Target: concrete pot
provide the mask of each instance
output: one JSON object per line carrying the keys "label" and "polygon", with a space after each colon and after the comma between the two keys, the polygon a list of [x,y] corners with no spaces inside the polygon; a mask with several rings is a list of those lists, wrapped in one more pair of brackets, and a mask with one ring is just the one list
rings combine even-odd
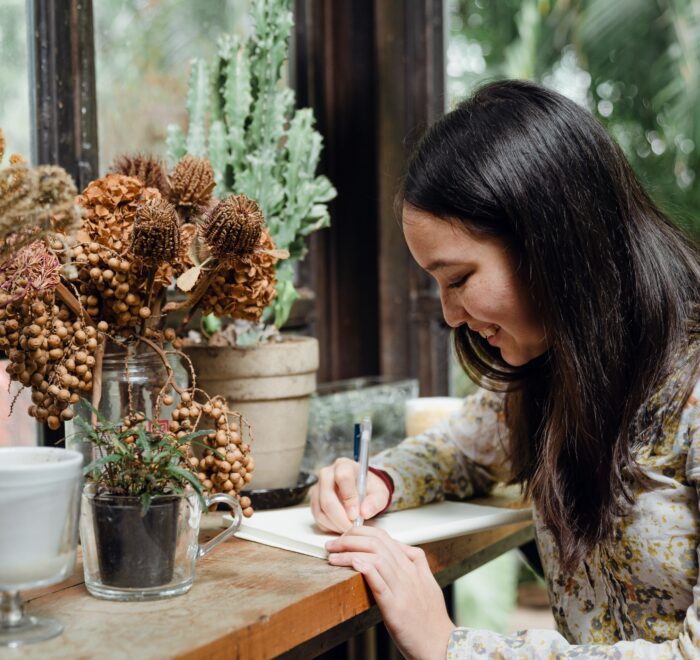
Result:
{"label": "concrete pot", "polygon": [[251,489],[286,488],[296,485],[306,444],[310,394],[316,390],[316,374],[319,364],[318,341],[314,338],[298,336],[285,336],[283,341],[247,348],[192,346],[185,349],[193,364],[199,386],[212,396],[223,395],[232,409],[240,412],[252,426],[254,437],[252,448],[255,464]]}

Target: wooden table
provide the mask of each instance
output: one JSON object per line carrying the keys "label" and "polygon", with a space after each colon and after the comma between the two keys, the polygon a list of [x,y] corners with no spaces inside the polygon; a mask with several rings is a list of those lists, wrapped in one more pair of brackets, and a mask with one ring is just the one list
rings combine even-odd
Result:
{"label": "wooden table", "polygon": [[[121,659],[174,658],[211,659],[288,657],[293,658],[311,658],[377,624],[381,616],[361,575],[349,569],[331,566],[322,560],[233,538],[220,545],[198,563],[195,584],[189,593],[172,599],[127,603],[102,600],[90,596],[85,589],[80,565],[71,579],[43,590],[27,594],[27,612],[58,619],[65,624],[64,634],[52,640],[15,649],[0,649],[0,659],[64,658],[69,660],[98,658]],[[431,566],[440,584],[444,586],[495,557],[534,538],[532,523],[525,522],[424,545]],[[209,528],[217,523],[214,513],[205,519]],[[491,504],[504,504],[502,500],[490,498],[479,501]]]}

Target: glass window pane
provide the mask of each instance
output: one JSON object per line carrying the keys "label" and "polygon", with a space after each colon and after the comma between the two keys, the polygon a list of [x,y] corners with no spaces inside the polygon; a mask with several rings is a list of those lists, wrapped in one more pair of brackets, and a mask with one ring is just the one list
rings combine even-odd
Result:
{"label": "glass window pane", "polygon": [[174,121],[184,126],[186,122],[185,103],[191,61],[194,57],[209,59],[215,56],[218,36],[227,32],[247,36],[250,30],[249,9],[251,0],[209,0],[200,4],[187,0],[101,0],[94,4],[97,97],[100,156],[100,172],[105,172],[118,154],[140,152],[165,156],[166,127]]}
{"label": "glass window pane", "polygon": [[[3,0],[0,4],[0,87],[0,126],[3,130],[7,141],[7,154],[2,165],[6,165],[9,154],[18,153],[30,161],[31,136],[29,51],[27,41],[27,23],[26,0]],[[16,382],[10,386],[9,377],[5,371],[6,360],[0,358],[0,446],[15,445],[37,445],[38,429],[36,422],[25,412],[31,403],[30,390],[26,388],[15,398],[20,389]]]}
{"label": "glass window pane", "polygon": [[27,23],[26,0],[3,0],[0,4],[0,65],[0,127],[4,131],[7,142],[7,155],[17,152],[29,160],[31,155],[29,89],[29,54],[27,42]]}

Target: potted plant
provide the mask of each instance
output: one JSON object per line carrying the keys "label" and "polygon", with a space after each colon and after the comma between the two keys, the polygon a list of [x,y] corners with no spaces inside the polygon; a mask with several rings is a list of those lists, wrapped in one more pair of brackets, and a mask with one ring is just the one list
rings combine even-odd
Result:
{"label": "potted plant", "polygon": [[[83,431],[94,445],[98,458],[83,469],[87,480],[82,499],[81,534],[86,588],[95,596],[120,600],[141,600],[176,595],[186,592],[192,586],[196,560],[237,530],[243,515],[239,502],[228,493],[205,497],[203,485],[192,469],[199,462],[190,455],[191,447],[211,432],[205,430],[178,436],[155,425],[148,428],[145,422],[113,424],[101,417],[97,426],[79,420]],[[197,538],[200,514],[217,501],[227,504],[233,511],[233,523],[206,546],[199,546]]]}
{"label": "potted plant", "polygon": [[[274,297],[265,301],[253,287],[245,286],[248,271],[241,268],[228,283],[238,288],[234,295],[239,304],[232,310],[208,306],[202,324],[204,343],[186,348],[201,384],[224,393],[229,403],[246,416],[256,430],[256,488],[293,487],[298,478],[306,439],[309,397],[315,388],[319,346],[315,338],[282,336],[276,330],[283,326],[298,295],[294,285],[295,266],[307,253],[307,235],[330,224],[327,204],[337,193],[327,177],[315,175],[322,147],[322,136],[313,128],[314,118],[311,109],[295,109],[294,93],[282,80],[282,66],[287,56],[290,31],[293,23],[288,0],[257,0],[252,7],[253,35],[244,43],[233,37],[222,38],[214,63],[198,60],[193,63],[187,102],[188,130],[186,134],[177,126],[169,126],[168,153],[172,161],[185,156],[208,157],[213,167],[216,196],[243,195],[255,200],[266,221],[271,244],[290,253],[266,279],[274,286]],[[236,322],[223,328],[220,319],[228,314]],[[267,265],[262,254],[251,271]]]}

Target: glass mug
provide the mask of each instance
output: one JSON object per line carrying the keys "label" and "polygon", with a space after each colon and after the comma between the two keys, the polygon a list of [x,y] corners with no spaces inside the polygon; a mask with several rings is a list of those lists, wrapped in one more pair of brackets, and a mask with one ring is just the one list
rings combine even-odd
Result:
{"label": "glass mug", "polygon": [[231,524],[207,543],[200,545],[198,539],[202,506],[195,492],[154,498],[147,512],[143,513],[140,498],[98,494],[95,484],[87,484],[83,490],[80,525],[85,584],[88,591],[96,597],[113,600],[147,600],[170,597],[186,593],[194,582],[196,561],[235,533],[241,525],[242,513],[239,502],[230,495],[221,493],[205,498],[207,510],[212,504],[225,503],[232,511]]}
{"label": "glass mug", "polygon": [[52,447],[0,447],[0,646],[16,647],[28,643],[49,639],[61,633],[63,625],[51,619],[29,616],[24,613],[19,591],[47,586],[64,580],[72,573],[76,555],[79,504],[82,481],[82,456],[76,452]]}

